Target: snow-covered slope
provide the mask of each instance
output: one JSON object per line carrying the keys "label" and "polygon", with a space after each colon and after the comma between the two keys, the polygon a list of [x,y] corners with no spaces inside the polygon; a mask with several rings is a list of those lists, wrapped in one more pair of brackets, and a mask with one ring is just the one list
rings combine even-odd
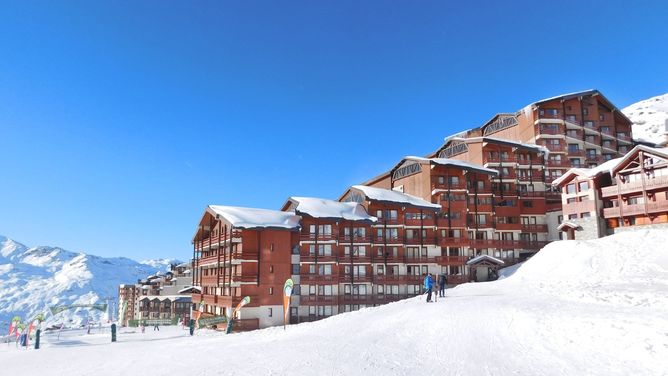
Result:
{"label": "snow-covered slope", "polygon": [[[594,241],[564,241],[552,243],[501,281],[466,284],[446,291],[447,297],[428,304],[420,297],[340,315],[316,322],[273,328],[233,335],[200,331],[193,338],[179,328],[165,328],[160,332],[147,331],[143,334],[130,328],[121,330],[117,343],[111,344],[108,331],[93,335],[70,333],[68,338],[59,340],[55,334],[44,336],[44,349],[37,351],[23,351],[10,346],[0,346],[0,362],[7,374],[72,375],[107,374],[147,374],[168,367],[172,374],[192,373],[194,363],[175,359],[197,359],[197,373],[203,375],[359,375],[606,375],[665,375],[668,368],[668,278],[668,230],[645,230],[620,234]],[[215,351],[216,356],[201,356]]]}
{"label": "snow-covered slope", "polygon": [[[138,279],[165,269],[162,265],[158,267],[142,264],[127,258],[106,258],[80,253],[75,253],[56,247],[43,246],[31,248],[0,235],[0,323],[5,323],[15,315],[31,318],[40,313],[47,313],[49,306],[67,304],[81,304],[104,303],[104,297],[116,297],[119,283],[135,283]],[[81,309],[63,312],[57,318],[47,314],[47,324],[72,320],[72,324],[78,324],[87,317],[89,311]],[[97,321],[106,314],[99,311],[90,311],[90,316]]]}
{"label": "snow-covered slope", "polygon": [[665,143],[665,135],[668,130],[668,93],[664,94],[635,103],[621,110],[629,119],[633,121],[633,138],[639,141],[650,142],[656,144],[661,144]]}

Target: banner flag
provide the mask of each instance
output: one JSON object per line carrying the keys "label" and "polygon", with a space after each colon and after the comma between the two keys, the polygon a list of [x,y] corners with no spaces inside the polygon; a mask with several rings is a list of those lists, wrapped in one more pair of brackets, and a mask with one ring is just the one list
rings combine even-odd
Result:
{"label": "banner flag", "polygon": [[284,285],[284,300],[283,304],[284,312],[284,331],[286,327],[286,326],[288,322],[290,303],[290,299],[292,294],[294,283],[291,279],[287,279]]}
{"label": "banner flag", "polygon": [[230,317],[227,324],[226,333],[230,333],[232,329],[233,325],[237,312],[244,306],[249,303],[250,303],[251,299],[250,296],[246,296],[240,301]]}
{"label": "banner flag", "polygon": [[195,323],[197,328],[199,328],[199,320],[203,312],[204,307],[204,303],[203,300],[201,300],[198,306],[198,308],[196,312],[195,313]]}

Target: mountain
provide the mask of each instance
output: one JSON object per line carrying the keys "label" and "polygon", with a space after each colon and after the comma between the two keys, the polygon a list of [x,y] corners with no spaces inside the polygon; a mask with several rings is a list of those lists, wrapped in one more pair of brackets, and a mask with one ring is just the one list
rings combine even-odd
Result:
{"label": "mountain", "polygon": [[661,145],[666,143],[666,138],[665,134],[668,133],[668,93],[637,102],[621,110],[633,123],[632,128],[634,139],[638,141],[649,142]]}
{"label": "mountain", "polygon": [[127,258],[107,258],[81,253],[75,253],[57,247],[43,246],[31,248],[0,235],[0,330],[4,332],[6,323],[15,315],[19,315],[23,318],[31,318],[40,313],[46,313],[47,325],[63,322],[70,322],[74,325],[85,321],[89,315],[95,321],[106,318],[106,313],[94,310],[79,309],[66,311],[55,316],[48,313],[48,307],[56,305],[105,303],[105,297],[117,297],[118,285],[124,283],[134,283],[139,279],[164,270],[164,263],[153,262],[150,266]]}
{"label": "mountain", "polygon": [[144,264],[167,272],[172,264],[179,264],[184,263],[178,259],[160,258],[158,259],[149,259],[140,261],[140,264]]}

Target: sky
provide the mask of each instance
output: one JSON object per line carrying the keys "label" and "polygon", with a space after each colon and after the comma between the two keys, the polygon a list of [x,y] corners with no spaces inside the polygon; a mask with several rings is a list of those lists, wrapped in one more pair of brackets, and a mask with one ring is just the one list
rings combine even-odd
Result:
{"label": "sky", "polygon": [[360,183],[390,168],[406,155],[424,155],[437,149],[447,135],[482,124],[498,112],[513,112],[540,98],[592,88],[598,89],[620,109],[642,99],[668,92],[668,29],[666,22],[668,2],[586,1],[543,2],[517,1],[178,1],[3,1],[0,10],[0,234],[30,246],[49,245],[105,256],[123,256],[139,259],[166,257],[188,260],[195,228],[207,204],[261,207],[278,210],[290,195],[338,198],[348,186]]}

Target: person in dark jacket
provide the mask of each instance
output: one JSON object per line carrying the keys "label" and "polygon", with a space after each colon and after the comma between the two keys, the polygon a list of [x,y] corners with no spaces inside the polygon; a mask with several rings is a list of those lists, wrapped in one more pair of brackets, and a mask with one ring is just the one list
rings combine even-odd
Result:
{"label": "person in dark jacket", "polygon": [[439,276],[438,283],[440,288],[439,289],[439,294],[438,292],[439,297],[444,297],[445,295],[445,286],[447,282],[446,276],[445,273],[441,273]]}
{"label": "person in dark jacket", "polygon": [[427,292],[427,302],[431,302],[433,283],[433,281],[431,273],[428,273],[426,277],[425,276],[424,285],[425,289]]}

